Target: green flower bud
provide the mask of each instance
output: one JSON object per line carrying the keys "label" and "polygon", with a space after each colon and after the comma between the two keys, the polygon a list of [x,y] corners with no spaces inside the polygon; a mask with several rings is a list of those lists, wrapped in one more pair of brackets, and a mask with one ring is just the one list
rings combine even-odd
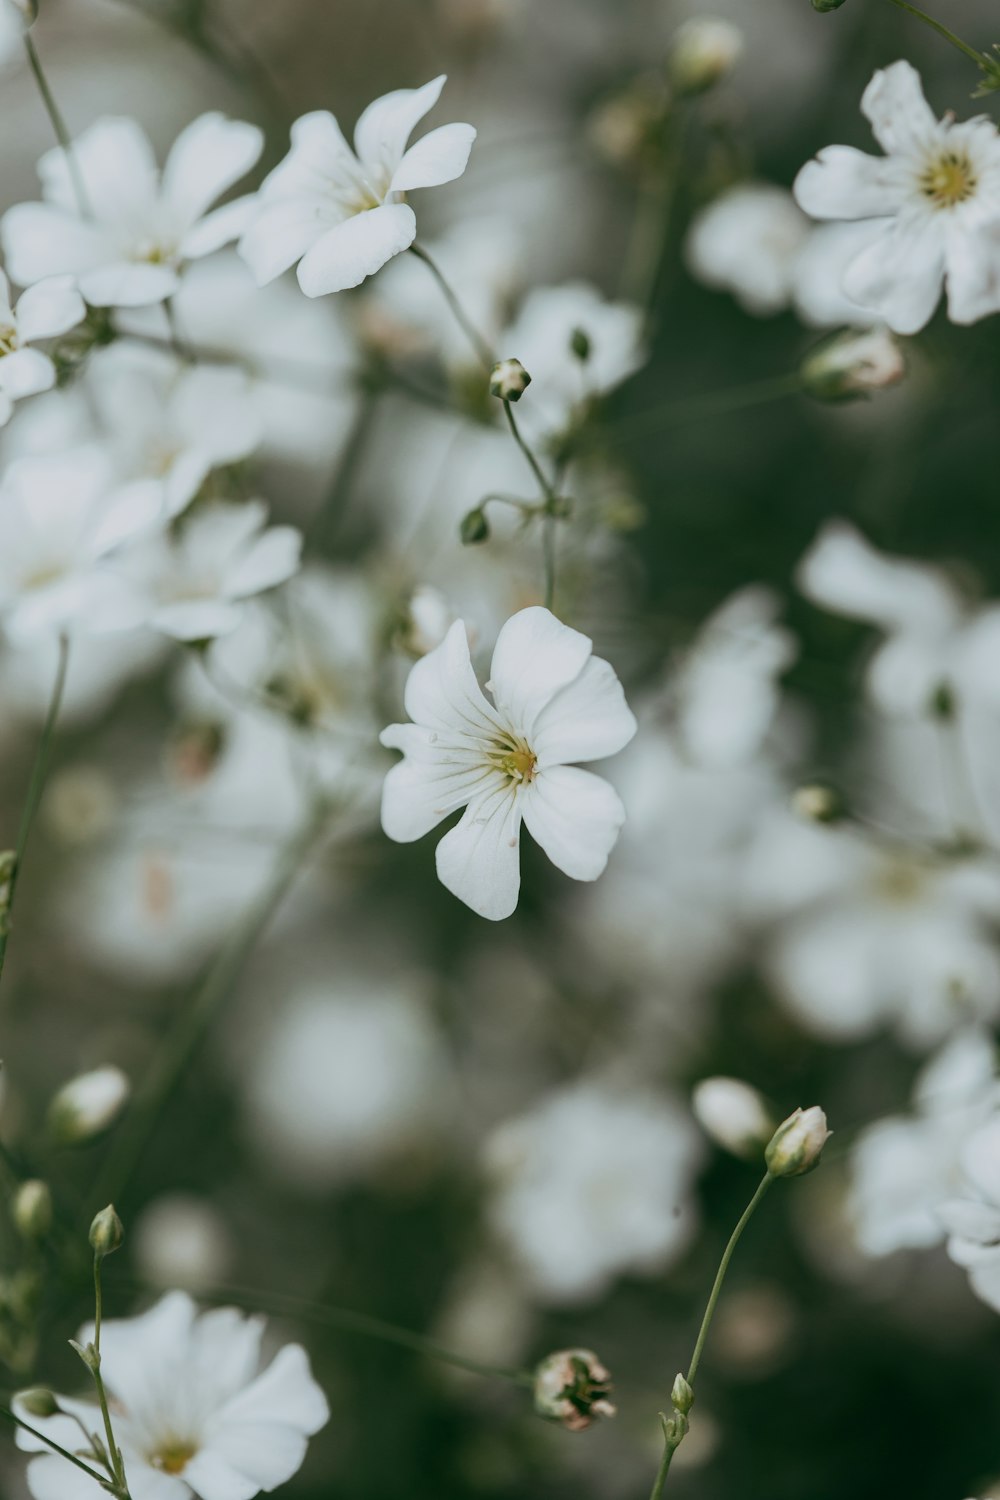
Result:
{"label": "green flower bud", "polygon": [[818,1105],[804,1110],[799,1108],[780,1125],[766,1148],[765,1161],[770,1175],[780,1177],[802,1175],[814,1169],[819,1163],[822,1151],[831,1134],[828,1128],[825,1113]]}
{"label": "green flower bud", "polygon": [[485,511],[482,507],[477,507],[466,514],[460,524],[460,538],[463,545],[474,545],[487,541],[490,535],[490,527]]}
{"label": "green flower bud", "polygon": [[518,401],[531,382],[531,376],[517,358],[507,358],[496,363],[493,367],[490,378],[490,394],[501,400],[513,402]]}
{"label": "green flower bud", "polygon": [[17,1393],[14,1399],[15,1405],[27,1416],[45,1420],[59,1413],[60,1408],[52,1392],[46,1388],[36,1387]]}
{"label": "green flower bud", "polygon": [[689,1413],[694,1401],[694,1392],[688,1381],[682,1373],[678,1373],[675,1379],[671,1394],[672,1403],[676,1411],[685,1416]]}
{"label": "green flower bud", "polygon": [[570,341],[570,347],[572,352],[577,359],[584,363],[588,361],[592,352],[592,342],[585,329],[577,327],[572,333]]}
{"label": "green flower bud", "polygon": [[109,1205],[95,1216],[90,1229],[89,1240],[97,1258],[102,1258],[118,1250],[125,1239],[123,1226],[113,1206]]}
{"label": "green flower bud", "polygon": [[829,12],[839,8],[846,0],[812,0],[813,9],[821,13]]}

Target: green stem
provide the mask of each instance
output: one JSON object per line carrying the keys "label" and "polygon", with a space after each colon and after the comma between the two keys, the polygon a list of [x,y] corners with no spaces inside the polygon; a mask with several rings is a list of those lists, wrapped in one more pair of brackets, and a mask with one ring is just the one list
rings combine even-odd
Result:
{"label": "green stem", "polygon": [[2,977],[10,934],[14,901],[27,846],[44,787],[50,758],[53,738],[63,699],[69,662],[69,638],[64,633],[59,640],[57,669],[48,709],[34,759],[25,805],[22,814],[8,880],[6,894],[0,909],[0,979]]}
{"label": "green stem", "polygon": [[6,1406],[0,1405],[0,1417],[25,1431],[43,1443],[51,1450],[85,1473],[102,1487],[107,1489],[107,1482],[104,1476],[71,1452],[60,1445],[37,1429],[20,1418]]}
{"label": "green stem", "polygon": [[908,0],[889,0],[889,2],[920,21],[945,39],[954,47],[982,68],[984,63],[989,61],[986,55],[969,45],[942,23],[908,2]]}
{"label": "green stem", "polygon": [[487,372],[491,371],[495,362],[495,356],[488,342],[469,317],[447,279],[434,260],[422,247],[412,244],[409,250],[427,266],[443,294],[453,314]]}
{"label": "green stem", "polygon": [[197,1048],[222,1007],[252,951],[292,885],[302,865],[326,827],[328,807],[319,801],[305,824],[288,845],[268,885],[232,933],[192,995],[189,1005],[180,1012],[173,1030],[157,1050],[150,1070],[137,1092],[129,1115],[129,1127],[120,1132],[87,1201],[120,1202],[156,1128],[161,1114]]}
{"label": "green stem", "polygon": [[122,1455],[115,1441],[106,1391],[101,1372],[100,1342],[102,1318],[101,1256],[95,1253],[94,1262],[95,1316],[95,1330],[93,1342],[94,1359],[91,1368],[102,1415],[109,1457],[114,1481],[125,1497],[128,1493]]}
{"label": "green stem", "polygon": [[[736,1248],[750,1220],[775,1178],[767,1172],[732,1233],[722,1256],[705,1310],[686,1377],[688,1386],[693,1390],[707,1338],[728,1269]],[[649,1500],[660,1500],[671,1465],[673,1454],[680,1445],[687,1430],[686,1412],[679,1421],[666,1422],[664,1452]]]}
{"label": "green stem", "polygon": [[49,84],[30,31],[26,31],[23,38],[28,62],[57,140],[65,156],[69,173],[80,212],[82,217],[92,217],[85,185],[76,159],[70,134]]}
{"label": "green stem", "polygon": [[802,393],[801,377],[797,372],[767,379],[639,412],[608,425],[606,432],[615,441],[628,440],[645,431],[661,431],[684,425],[688,422],[725,415]]}

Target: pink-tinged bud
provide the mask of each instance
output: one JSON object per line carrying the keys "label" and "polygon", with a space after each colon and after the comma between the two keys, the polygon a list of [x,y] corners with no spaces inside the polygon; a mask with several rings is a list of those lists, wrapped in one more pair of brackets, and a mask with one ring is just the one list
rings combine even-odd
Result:
{"label": "pink-tinged bud", "polygon": [[617,1410],[608,1398],[612,1389],[610,1374],[593,1351],[585,1349],[566,1349],[549,1354],[536,1368],[534,1394],[536,1412],[549,1420],[559,1422],[570,1431],[581,1431],[590,1426],[596,1418],[614,1416]]}
{"label": "pink-tinged bud", "polygon": [[804,1110],[799,1108],[780,1125],[766,1148],[765,1159],[769,1173],[776,1178],[801,1175],[814,1169],[818,1164],[824,1147],[831,1134],[824,1111],[817,1105]]}

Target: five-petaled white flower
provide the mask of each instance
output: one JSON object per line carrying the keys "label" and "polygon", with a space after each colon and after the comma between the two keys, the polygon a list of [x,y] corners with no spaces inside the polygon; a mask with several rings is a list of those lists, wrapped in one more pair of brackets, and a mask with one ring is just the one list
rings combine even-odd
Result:
{"label": "five-petaled white flower", "polygon": [[[330,1415],[326,1399],[313,1378],[305,1350],[297,1344],[285,1345],[262,1373],[258,1374],[264,1320],[225,1307],[200,1314],[187,1294],[172,1291],[140,1317],[104,1322],[101,1343],[102,1374],[114,1407],[114,1435],[122,1453],[132,1500],[247,1500],[284,1483],[301,1467],[309,1439],[325,1425]],[[100,1500],[98,1484],[21,1428],[16,1436],[21,1449],[37,1454],[28,1465],[28,1487],[37,1500]],[[48,1419],[17,1413],[42,1434],[94,1465],[82,1434],[101,1429],[100,1412],[92,1402],[59,1397],[61,1414]],[[92,1323],[80,1331],[84,1345],[95,1335]]]}
{"label": "five-petaled white flower", "polygon": [[441,185],[462,176],[477,132],[469,124],[449,124],[433,130],[407,150],[407,143],[415,126],[436,104],[445,81],[444,74],[419,89],[399,89],[371,103],[356,123],[353,151],[333,115],[323,110],[306,114],[293,125],[291,151],[266,179],[259,195],[259,211],[240,241],[239,251],[262,286],[299,262],[298,282],[306,296],[316,297],[357,286],[394,256],[410,248],[416,236],[416,218],[403,197],[408,190]]}
{"label": "five-petaled white flower", "polygon": [[383,745],[401,750],[406,758],[387,774],[381,818],[386,835],[400,843],[418,840],[451,813],[465,807],[461,821],[444,836],[437,849],[437,873],[443,884],[480,915],[495,921],[509,916],[516,907],[520,885],[519,840],[522,820],[553,863],[571,878],[590,881],[601,875],[625,818],[617,793],[602,778],[569,763],[602,759],[622,749],[633,737],[637,726],[612,666],[592,655],[592,641],[563,624],[547,609],[529,606],[509,619],[500,631],[492,661],[490,687],[496,706],[482,694],[472,668],[465,624],[457,620],[442,643],[412,668],[405,688],[405,707],[414,723],[390,725],[381,735]]}
{"label": "five-petaled white flower", "polygon": [[71,277],[53,277],[28,289],[14,306],[7,277],[0,271],[0,425],[6,425],[13,413],[13,403],[17,400],[52,388],[56,380],[55,366],[47,354],[29,346],[38,340],[56,337],[67,332],[84,318],[86,311],[82,298],[74,289]]}
{"label": "five-petaled white flower", "polygon": [[211,206],[255,165],[264,144],[259,128],[210,112],[191,122],[176,139],[161,176],[147,135],[134,120],[118,117],[98,119],[72,145],[70,154],[58,148],[46,153],[38,164],[45,202],[16,204],[3,216],[2,233],[9,273],[16,282],[27,286],[54,274],[72,273],[85,300],[93,306],[126,307],[158,303],[176,292],[183,263],[209,254],[238,237],[247,223],[254,199],[245,196],[211,212]]}
{"label": "five-petaled white flower", "polygon": [[881,221],[870,243],[853,258],[844,272],[843,290],[851,299],[872,311],[898,333],[913,334],[927,324],[947,284],[949,317],[965,325],[1000,310],[1000,133],[984,116],[957,123],[950,117],[937,121],[923,95],[919,74],[908,62],[900,61],[875,73],[862,98],[862,109],[886,155],[879,159],[848,146],[828,146],[800,171],[795,184],[796,199],[807,212],[819,219]]}

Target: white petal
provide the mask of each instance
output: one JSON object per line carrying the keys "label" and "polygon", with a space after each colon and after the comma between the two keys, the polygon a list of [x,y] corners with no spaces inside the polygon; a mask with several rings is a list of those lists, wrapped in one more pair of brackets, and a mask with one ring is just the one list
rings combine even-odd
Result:
{"label": "white petal", "polygon": [[436,862],[438,877],[447,889],[482,917],[496,921],[510,916],[516,908],[520,885],[519,840],[521,818],[520,799],[512,789],[504,787],[470,803],[458,825],[444,837],[437,847]]}
{"label": "white petal", "polygon": [[71,276],[56,276],[38,282],[22,294],[17,305],[17,329],[22,342],[31,343],[41,339],[60,336],[76,326],[86,315],[86,308]]}
{"label": "white petal", "polygon": [[885,69],[876,71],[862,96],[861,110],[871,124],[876,139],[887,155],[921,153],[938,133],[937,121],[924,96],[920,76],[909,62],[900,60]]}
{"label": "white petal", "polygon": [[952,322],[966,326],[1000,311],[1000,234],[996,225],[990,225],[976,231],[967,229],[956,222],[949,225],[945,245],[949,316]]}
{"label": "white petal", "polygon": [[184,1471],[185,1481],[202,1500],[252,1500],[260,1491],[259,1485],[233,1467],[226,1458],[211,1449],[202,1449],[186,1465]]}
{"label": "white petal", "polygon": [[[58,1455],[51,1455],[33,1460],[28,1466],[27,1473],[28,1488],[35,1500],[102,1500],[106,1493],[99,1485]],[[80,1432],[76,1429],[77,1440],[83,1441]],[[178,1498],[185,1493],[183,1487],[178,1493]]]}
{"label": "white petal", "polygon": [[[158,193],[158,168],[148,137],[136,121],[126,117],[106,117],[98,120],[73,141],[72,148],[73,161],[86,189],[86,218],[94,218],[100,223],[127,226],[130,230],[150,221]],[[62,147],[54,147],[43,156],[38,167],[45,199],[79,215],[80,209],[74,178]]]}
{"label": "white petal", "polygon": [[226,192],[248,173],[258,160],[263,149],[264,137],[258,126],[228,119],[220,112],[214,111],[200,116],[188,125],[177,138],[167,160],[163,174],[162,195],[177,223],[185,227],[192,225]]}
{"label": "white petal", "polygon": [[307,296],[316,297],[355,287],[412,244],[416,234],[416,219],[409,205],[394,204],[381,206],[355,215],[329,230],[307,251],[298,268],[299,285]]}
{"label": "white petal", "polygon": [[416,724],[451,735],[466,735],[474,739],[484,738],[492,740],[501,728],[500,722],[481,691],[472,668],[465,625],[462,621],[455,621],[442,643],[412,666],[404,691],[404,702],[407,714]]}
{"label": "white petal", "polygon": [[495,781],[501,775],[485,766],[481,757],[460,746],[449,747],[445,737],[416,725],[392,725],[379,737],[386,747],[402,749],[407,758],[387,772],[382,795],[381,820],[385,834],[395,842],[407,843],[421,838],[444,818],[483,793],[491,779]]}
{"label": "white petal", "polygon": [[272,1490],[292,1477],[301,1466],[306,1454],[308,1441],[303,1432],[263,1416],[252,1423],[226,1424],[212,1437],[206,1455],[252,1483],[252,1494]]}
{"label": "white petal", "polygon": [[547,608],[532,606],[518,612],[505,623],[499,634],[493,656],[489,687],[500,710],[517,732],[530,740],[537,717],[558,692],[578,677],[591,654],[592,643],[586,636],[562,624]]}
{"label": "white petal", "polygon": [[465,172],[477,131],[469,124],[449,124],[430,132],[406,152],[392,178],[389,191],[396,192],[441,185],[459,178]]}
{"label": "white petal", "polygon": [[245,195],[215,210],[197,222],[182,238],[179,249],[180,257],[185,260],[199,259],[216,251],[238,239],[245,233],[259,211],[259,198],[255,195]]}
{"label": "white petal", "polygon": [[[194,1303],[185,1293],[173,1292],[165,1295],[145,1313],[135,1318],[107,1320],[102,1326],[102,1372],[111,1392],[136,1400],[155,1383],[157,1366],[176,1364],[186,1352],[196,1311]],[[85,1344],[93,1338],[94,1329],[92,1321],[79,1330],[78,1341]]]}
{"label": "white petal", "polygon": [[84,273],[79,278],[80,290],[87,302],[96,307],[138,307],[160,302],[176,293],[180,283],[176,272],[166,266],[125,262],[115,262]]}
{"label": "white petal", "polygon": [[230,598],[241,599],[269,590],[290,578],[299,569],[303,541],[301,533],[293,527],[272,527],[261,535],[226,576],[226,592]]}
{"label": "white petal", "polygon": [[288,154],[266,177],[261,189],[261,196],[265,202],[298,199],[314,199],[338,183],[344,184],[349,180],[360,182],[361,169],[334,116],[327,111],[311,111],[296,120],[291,129],[291,148]]}
{"label": "white petal", "polygon": [[327,222],[318,212],[313,199],[286,200],[281,200],[265,205],[244,232],[237,248],[240,256],[250,269],[259,286],[265,285],[287,270],[328,232]]}
{"label": "white petal", "polygon": [[5,426],[10,420],[14,412],[14,408],[13,403],[7,395],[0,388],[0,427]]}
{"label": "white petal", "polygon": [[1,225],[4,254],[9,274],[19,285],[27,286],[49,277],[70,273],[74,275],[104,265],[114,253],[112,243],[98,226],[84,222],[72,214],[47,204],[26,203],[16,205],[6,212]]}
{"label": "white petal", "polygon": [[844,274],[843,287],[848,296],[876,312],[896,334],[913,334],[922,329],[931,318],[941,294],[944,274],[944,232],[939,215],[916,221],[896,220],[851,262]]}
{"label": "white petal", "polygon": [[522,810],[525,826],[555,866],[573,879],[593,882],[603,871],[625,820],[625,810],[616,792],[606,781],[590,772],[567,766],[556,766],[538,773],[523,795]]}
{"label": "white petal", "polygon": [[969,1272],[970,1285],[975,1293],[984,1303],[995,1311],[1000,1312],[1000,1257],[987,1264],[974,1267]]}
{"label": "white petal", "polygon": [[850,618],[876,624],[889,631],[910,630],[923,636],[937,636],[950,630],[961,617],[961,602],[943,575],[925,564],[894,558],[877,551],[849,522],[836,520],[826,523],[803,558],[797,572],[797,585],[811,601]]}
{"label": "white petal", "polygon": [[17,400],[52,388],[55,383],[55,368],[50,358],[36,349],[22,348],[9,355],[0,357],[0,387],[11,400]]}
{"label": "white petal", "polygon": [[996,1118],[976,1132],[967,1143],[962,1153],[962,1166],[967,1176],[979,1192],[996,1207],[1000,1207],[1000,1118]]}
{"label": "white petal", "polygon": [[265,1370],[248,1386],[233,1398],[219,1414],[221,1424],[263,1422],[283,1425],[310,1436],[317,1432],[329,1421],[330,1411],[326,1398],[312,1375],[307,1353],[300,1345],[292,1344],[284,1347]]}
{"label": "white petal", "polygon": [[437,104],[447,76],[441,75],[421,88],[396,90],[376,100],[365,109],[355,126],[354,141],[356,153],[370,173],[391,176],[403,157],[409,137],[416,125]]}
{"label": "white petal", "polygon": [[154,611],[149,622],[154,628],[175,639],[183,641],[207,640],[232,633],[241,623],[243,612],[238,605],[214,600],[186,601],[164,605]]}
{"label": "white petal", "polygon": [[792,188],[796,201],[805,212],[818,219],[861,219],[887,216],[895,213],[901,198],[901,187],[891,176],[884,160],[866,154],[852,147],[833,145],[823,149],[799,171]]}
{"label": "white petal", "polygon": [[539,768],[573,762],[597,760],[618,753],[633,737],[637,728],[636,720],[626,703],[623,689],[612,667],[602,659],[591,657],[575,680],[559,691],[537,716],[532,733],[532,746]]}
{"label": "white petal", "polygon": [[949,1234],[971,1242],[978,1247],[992,1247],[1000,1244],[1000,1208],[968,1199],[953,1199],[940,1204],[936,1211]]}

